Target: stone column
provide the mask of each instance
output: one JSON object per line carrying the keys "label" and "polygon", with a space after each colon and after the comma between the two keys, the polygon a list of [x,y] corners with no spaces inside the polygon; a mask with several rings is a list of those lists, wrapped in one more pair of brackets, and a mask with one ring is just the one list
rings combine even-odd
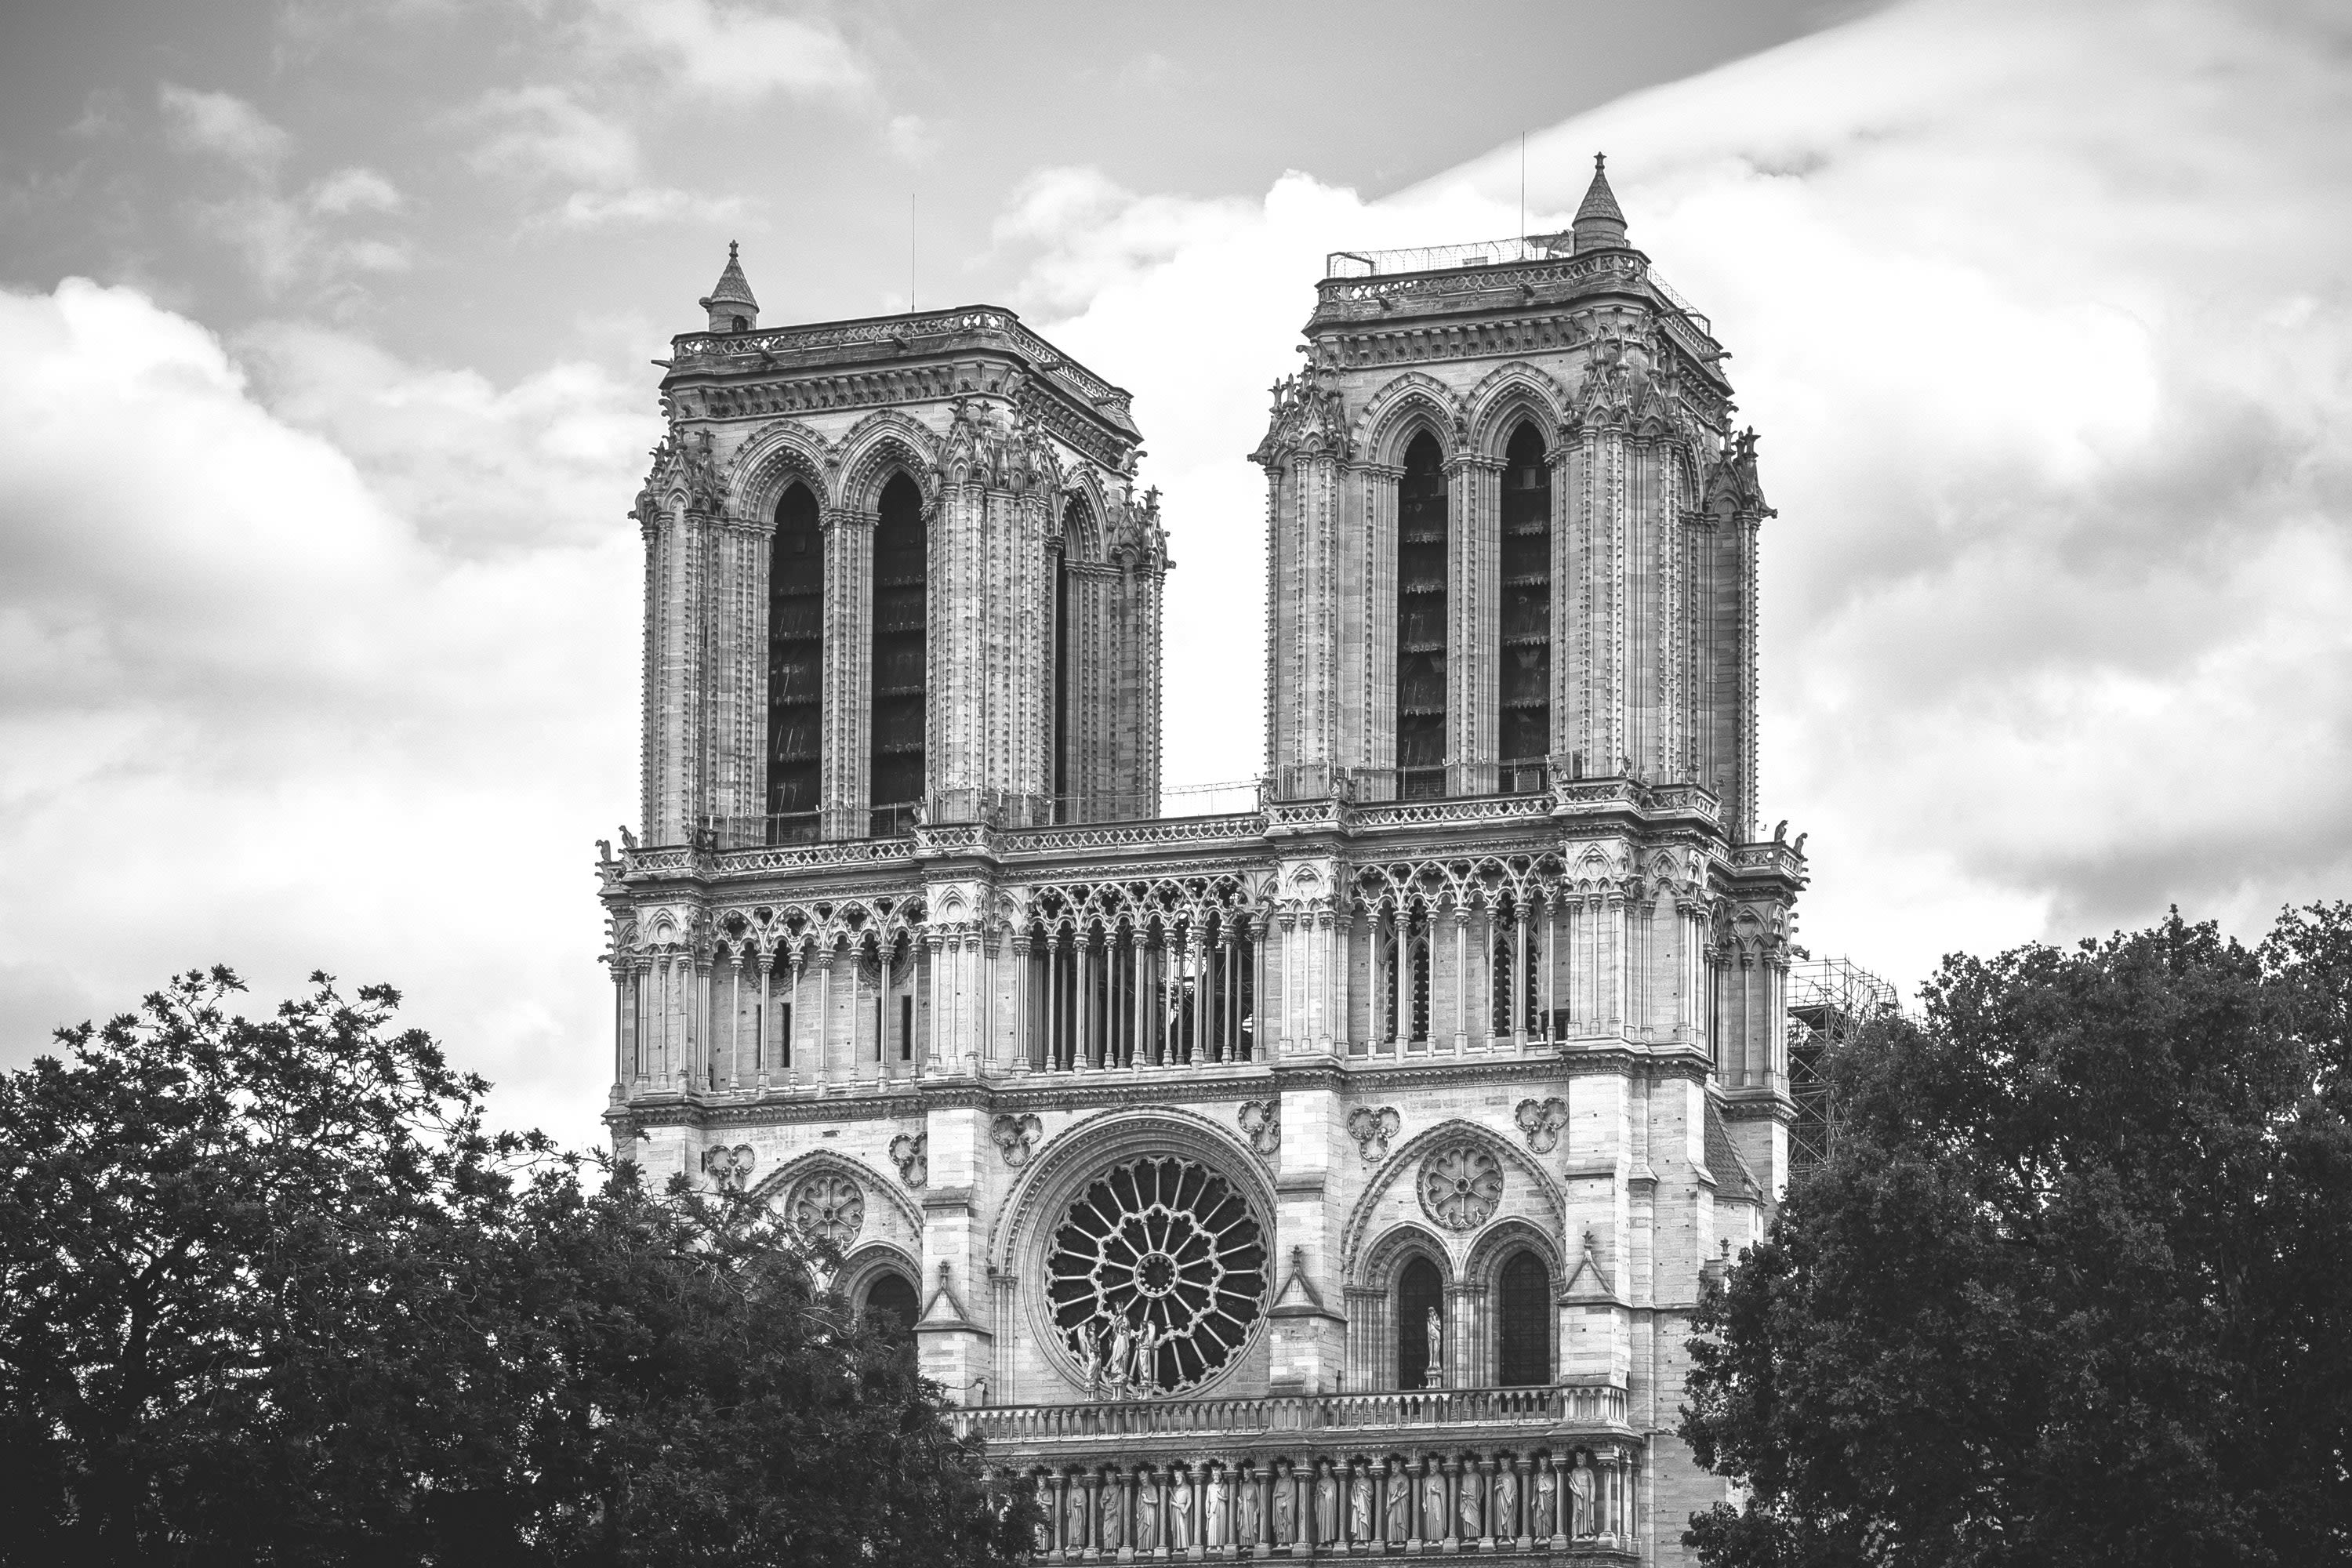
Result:
{"label": "stone column", "polygon": [[1499,491],[1502,463],[1498,458],[1457,453],[1449,463],[1448,725],[1449,794],[1459,795],[1492,794],[1497,786],[1496,751],[1499,730]]}
{"label": "stone column", "polygon": [[829,506],[821,520],[824,555],[821,785],[822,832],[827,839],[863,838],[870,834],[868,772],[871,726],[872,553],[877,513]]}
{"label": "stone column", "polygon": [[772,983],[774,954],[771,949],[760,948],[756,953],[760,991],[753,1046],[755,1089],[763,1093],[769,1086],[772,1071],[778,1064],[768,1042],[778,1034],[773,1018]]}

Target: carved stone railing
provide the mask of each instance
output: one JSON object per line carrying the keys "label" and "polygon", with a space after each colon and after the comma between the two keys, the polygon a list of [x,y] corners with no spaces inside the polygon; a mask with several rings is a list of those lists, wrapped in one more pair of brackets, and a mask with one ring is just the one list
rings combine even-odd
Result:
{"label": "carved stone railing", "polygon": [[1034,1541],[1039,1557],[1054,1562],[1175,1558],[1300,1558],[1420,1551],[1609,1563],[1638,1558],[1640,1477],[1647,1450],[1631,1435],[1536,1426],[1512,1440],[1492,1432],[1463,1440],[1401,1427],[1385,1434],[1278,1434],[1247,1445],[1199,1433],[1179,1440],[1131,1437],[1099,1454],[989,1455],[993,1480],[1031,1493],[1042,1518]]}
{"label": "carved stone railing", "polygon": [[1608,1384],[1402,1391],[1355,1394],[1293,1395],[1222,1399],[1174,1398],[966,1408],[952,1415],[959,1431],[979,1435],[992,1443],[1032,1444],[1132,1437],[1301,1432],[1447,1430],[1537,1425],[1625,1428],[1626,1391]]}

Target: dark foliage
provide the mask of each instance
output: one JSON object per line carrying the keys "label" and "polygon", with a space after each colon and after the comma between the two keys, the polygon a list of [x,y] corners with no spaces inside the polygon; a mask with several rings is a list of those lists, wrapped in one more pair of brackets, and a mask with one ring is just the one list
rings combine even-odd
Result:
{"label": "dark foliage", "polygon": [[227,1015],[235,977],[221,970],[182,978],[134,1016],[61,1033],[65,1053],[0,1079],[0,1562],[115,1563],[999,1563],[1026,1555],[1031,1504],[984,1489],[973,1446],[954,1439],[910,1355],[811,1285],[811,1253],[749,1203],[647,1190],[626,1165],[596,1188],[541,1138],[485,1132],[482,1081],[453,1073],[429,1037],[388,1027],[396,995],[376,987],[347,1002],[328,983],[261,1023]]}
{"label": "dark foliage", "polygon": [[1724,1565],[1966,1564],[2297,1564],[2347,1561],[2352,1531],[2352,905],[2289,912],[2255,952],[2181,920],[2069,952],[2031,945],[1990,960],[1948,958],[1928,991],[1926,1024],[1887,1019],[1843,1051],[1832,1070],[1842,1127],[1833,1156],[1791,1190],[1766,1241],[1744,1256],[1702,1313],[1684,1434],[1703,1464],[1746,1484],[1747,1502],[1696,1516],[1685,1542]]}

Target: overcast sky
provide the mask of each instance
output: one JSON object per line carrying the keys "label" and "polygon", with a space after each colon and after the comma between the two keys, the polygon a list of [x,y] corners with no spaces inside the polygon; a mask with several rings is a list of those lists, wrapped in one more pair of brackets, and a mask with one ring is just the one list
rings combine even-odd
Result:
{"label": "overcast sky", "polygon": [[0,13],[0,1062],[28,1059],[58,1022],[123,1009],[176,968],[227,961],[268,1001],[316,967],[403,986],[412,1016],[499,1085],[500,1117],[592,1141],[609,1055],[592,844],[635,811],[638,540],[625,514],[658,429],[651,366],[737,240],[770,323],[985,300],[1006,304],[1135,396],[1172,534],[1166,716],[1170,784],[1246,777],[1257,764],[1258,615],[1263,480],[1246,461],[1328,249],[1495,237],[1517,227],[1523,131],[1530,228],[1561,223],[1602,148],[1634,239],[1731,346],[1742,415],[1765,435],[1763,816],[1811,835],[1801,940],[1914,986],[1941,954],[2147,923],[2171,903],[2252,935],[2282,902],[2352,894],[2352,15],[2331,4],[1698,4],[763,6],[711,0],[413,0],[248,6],[80,3]]}

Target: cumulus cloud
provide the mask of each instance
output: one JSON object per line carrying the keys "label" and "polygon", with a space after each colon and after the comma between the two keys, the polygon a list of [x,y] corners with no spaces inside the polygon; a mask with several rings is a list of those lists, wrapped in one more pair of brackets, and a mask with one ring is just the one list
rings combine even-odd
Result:
{"label": "cumulus cloud", "polygon": [[260,176],[274,174],[292,148],[292,138],[247,101],[226,92],[196,90],[166,81],[159,86],[159,102],[168,139],[176,150],[220,157]]}
{"label": "cumulus cloud", "polygon": [[748,100],[776,91],[798,98],[858,99],[872,89],[871,72],[857,52],[827,20],[777,14],[756,5],[722,4],[713,0],[591,0],[600,39],[609,53],[639,63],[650,53],[689,90]]}
{"label": "cumulus cloud", "polygon": [[[1604,147],[1637,244],[1718,324],[1780,515],[1765,531],[1765,812],[1811,831],[1808,938],[1916,982],[1939,952],[2150,920],[2169,901],[2257,927],[2278,902],[2352,889],[2352,305],[2340,268],[2352,198],[2352,104],[2342,86],[2351,26],[2325,8],[2112,7],[1955,0],[1902,6],[1570,121],[1528,142],[1530,226],[1563,222]],[[1262,488],[1239,455],[1253,444],[1327,250],[1509,234],[1517,222],[1517,146],[1377,204],[1292,175],[1253,209],[1130,195],[1087,171],[1041,171],[1006,209],[999,238],[1044,247],[1026,291],[1055,337],[1112,378],[1136,383],[1181,567],[1171,583],[1168,756],[1209,776],[1249,769],[1255,752],[1230,720],[1231,689],[1255,689],[1258,627],[1232,608],[1231,577],[1262,551]]]}
{"label": "cumulus cloud", "polygon": [[0,1047],[21,1061],[58,1021],[119,1006],[171,969],[224,959],[281,994],[315,963],[361,980],[418,980],[416,1021],[465,1039],[469,1061],[506,1085],[504,1113],[589,1139],[594,1095],[582,1088],[580,1046],[599,1034],[589,840],[627,810],[634,740],[635,532],[621,513],[657,423],[593,371],[562,367],[513,386],[415,367],[317,330],[281,333],[257,345],[257,379],[202,328],[131,291],[69,280],[47,296],[0,292]]}

